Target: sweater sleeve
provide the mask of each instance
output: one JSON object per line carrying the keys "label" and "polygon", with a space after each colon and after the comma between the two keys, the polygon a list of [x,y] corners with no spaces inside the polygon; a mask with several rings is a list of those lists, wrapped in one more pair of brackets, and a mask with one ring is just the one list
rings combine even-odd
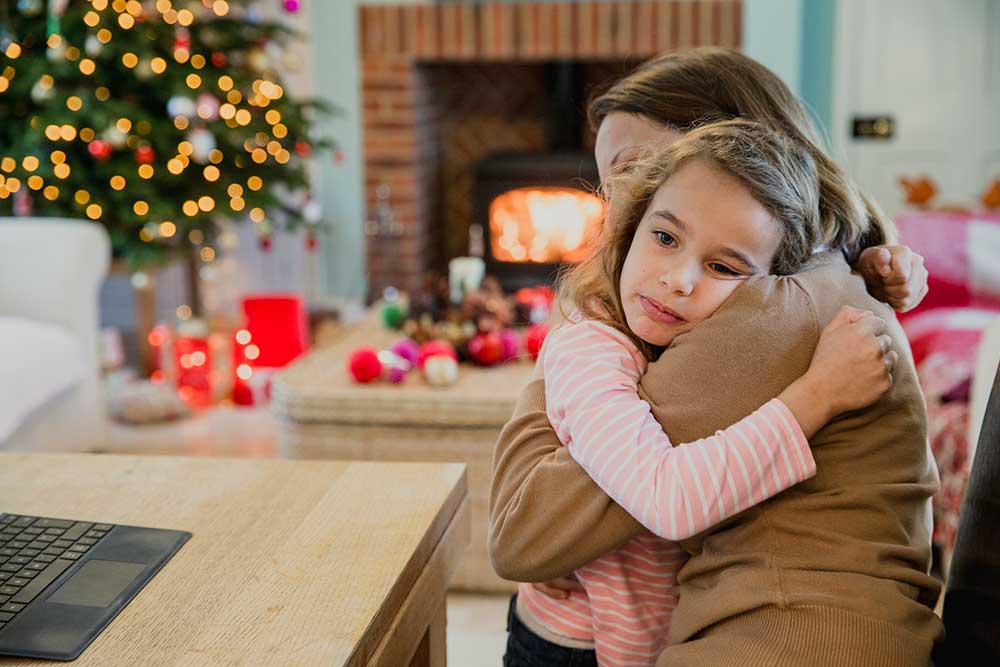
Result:
{"label": "sweater sleeve", "polygon": [[638,396],[637,385],[645,365],[636,347],[624,334],[599,322],[585,320],[556,331],[548,348],[544,369],[548,415],[561,441],[601,488],[655,534],[670,540],[684,540],[816,474],[815,463],[806,439],[792,413],[777,398],[723,430],[675,450],[646,402]]}
{"label": "sweater sleeve", "polygon": [[606,495],[571,457],[567,448],[562,446],[546,415],[544,380],[540,376],[528,383],[521,391],[512,416],[502,429],[495,448],[490,496],[488,548],[493,568],[501,577],[516,581],[546,581],[568,574],[643,533],[643,526]]}

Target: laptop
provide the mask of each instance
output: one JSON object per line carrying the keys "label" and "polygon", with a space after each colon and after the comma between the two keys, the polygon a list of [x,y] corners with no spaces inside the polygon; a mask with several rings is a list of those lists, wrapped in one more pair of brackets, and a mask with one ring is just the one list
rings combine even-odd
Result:
{"label": "laptop", "polygon": [[0,655],[69,661],[76,658],[182,546],[191,536],[190,532],[0,513]]}

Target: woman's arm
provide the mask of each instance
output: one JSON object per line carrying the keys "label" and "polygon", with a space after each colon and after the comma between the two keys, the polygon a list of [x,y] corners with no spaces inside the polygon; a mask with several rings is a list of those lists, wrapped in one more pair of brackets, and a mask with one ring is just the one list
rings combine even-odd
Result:
{"label": "woman's arm", "polygon": [[811,368],[779,396],[715,435],[674,448],[645,403],[635,391],[641,372],[639,352],[623,334],[605,325],[588,320],[563,328],[551,338],[545,364],[546,396],[550,421],[572,455],[607,493],[656,534],[671,541],[688,538],[814,475],[816,467],[806,440],[838,412],[859,408],[876,400],[889,386],[886,368],[876,337],[885,331],[884,322],[863,311],[845,308],[822,334]]}
{"label": "woman's arm", "polygon": [[[502,577],[516,581],[547,581],[567,574],[622,545],[644,531],[642,525],[606,495],[574,460],[553,431],[546,415],[543,380],[539,372],[522,390],[512,417],[503,428],[495,449],[490,504],[489,550],[494,569]],[[545,349],[536,368],[541,369]]]}

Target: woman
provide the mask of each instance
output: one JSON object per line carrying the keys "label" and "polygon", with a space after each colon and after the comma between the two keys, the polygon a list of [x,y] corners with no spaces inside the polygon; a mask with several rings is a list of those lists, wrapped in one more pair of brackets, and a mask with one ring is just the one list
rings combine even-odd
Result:
{"label": "woman", "polygon": [[[924,524],[926,500],[936,491],[936,480],[923,443],[920,397],[908,359],[889,398],[868,414],[837,422],[820,441],[853,444],[816,448],[819,476],[798,492],[789,492],[688,545],[693,557],[681,574],[681,598],[671,639],[678,643],[664,654],[671,664],[722,664],[738,658],[749,664],[841,663],[852,646],[866,664],[924,664],[939,627],[925,605],[935,598],[936,586],[925,574],[930,541]],[[597,157],[602,176],[641,153],[650,142],[668,140],[701,122],[736,117],[770,121],[811,146],[819,168],[826,245],[841,249],[863,275],[873,294],[904,310],[918,303],[927,287],[921,259],[902,247],[868,248],[877,239],[891,240],[892,227],[871,204],[861,199],[840,170],[816,145],[815,132],[800,104],[774,74],[750,59],[732,51],[707,49],[655,58],[591,103],[590,118],[598,132]],[[666,429],[674,441],[692,440],[738,419],[769,393],[779,391],[805,369],[815,338],[815,317],[829,319],[834,305],[867,297],[834,261],[793,281],[764,281],[734,294],[734,304],[724,309],[731,325],[758,331],[732,344],[725,342],[725,315],[712,325],[719,334],[707,355],[694,344],[678,345],[652,366],[642,384],[662,424],[701,424],[686,431]],[[513,418],[498,443],[491,507],[491,551],[497,571],[511,579],[541,581],[562,575],[621,545],[643,528],[604,495],[561,449],[545,418],[542,381],[536,380],[525,389]],[[812,531],[809,553],[790,553],[760,538],[770,516],[778,537],[811,532],[801,518],[828,529]],[[857,517],[824,501],[837,493],[853,500]],[[740,387],[763,363],[767,380],[758,387]],[[876,545],[854,519],[885,535],[885,549]],[[852,201],[864,202],[847,221],[830,212],[851,209]],[[672,412],[660,407],[684,402],[686,396],[669,391],[684,389],[688,402]],[[869,593],[881,612],[868,609],[863,598]],[[775,321],[794,329],[776,336]],[[826,578],[822,570],[854,569]],[[896,345],[908,349],[895,324]],[[656,377],[671,377],[671,386],[659,386]],[[789,650],[774,654],[783,639]],[[850,471],[852,479],[837,478],[842,471]],[[725,361],[712,373],[706,367]],[[875,422],[885,427],[868,433]]]}

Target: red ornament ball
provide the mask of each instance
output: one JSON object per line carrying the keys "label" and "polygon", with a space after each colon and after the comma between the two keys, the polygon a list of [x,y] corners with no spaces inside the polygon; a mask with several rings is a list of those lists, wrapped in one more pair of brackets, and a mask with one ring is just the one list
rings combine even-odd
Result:
{"label": "red ornament ball", "polygon": [[211,62],[214,67],[221,68],[227,65],[228,60],[226,54],[220,51],[212,53],[210,58]]}
{"label": "red ornament ball", "polygon": [[507,361],[516,358],[520,350],[521,343],[520,338],[516,330],[511,329],[502,329],[499,333],[503,346],[503,361]]}
{"label": "red ornament ball", "polygon": [[306,242],[306,248],[311,251],[315,250],[318,246],[318,241],[315,235],[311,233],[307,235]]}
{"label": "red ornament ball", "polygon": [[524,342],[526,351],[531,355],[533,359],[537,360],[541,348],[548,331],[548,327],[543,324],[536,324],[529,328],[525,335]]}
{"label": "red ornament ball", "polygon": [[96,160],[106,160],[111,156],[112,148],[108,142],[102,139],[93,139],[88,145],[88,151]]}
{"label": "red ornament ball", "polygon": [[133,154],[138,164],[151,164],[155,159],[155,152],[151,146],[145,145],[138,147]]}
{"label": "red ornament ball", "polygon": [[496,364],[503,360],[504,356],[504,344],[503,340],[499,334],[495,332],[487,332],[478,334],[471,339],[468,344],[469,353],[474,362],[483,366],[491,366]]}
{"label": "red ornament ball", "polygon": [[379,359],[377,351],[373,348],[367,347],[356,349],[350,356],[348,362],[348,370],[355,381],[359,383],[369,383],[379,378],[382,373],[382,364]]}
{"label": "red ornament ball", "polygon": [[273,243],[270,235],[266,235],[259,238],[259,246],[261,250],[266,252],[271,250]]}
{"label": "red ornament ball", "polygon": [[341,163],[344,159],[344,155],[342,151],[338,149],[334,152],[333,157],[334,161],[337,163]]}
{"label": "red ornament ball", "polygon": [[458,360],[458,355],[451,343],[437,339],[426,342],[421,346],[418,361],[418,366],[422,369],[426,360],[430,357],[437,355],[444,355],[449,356],[457,362]]}
{"label": "red ornament ball", "polygon": [[298,156],[303,157],[309,156],[311,153],[311,147],[308,142],[303,140],[298,140],[295,144],[294,150]]}

